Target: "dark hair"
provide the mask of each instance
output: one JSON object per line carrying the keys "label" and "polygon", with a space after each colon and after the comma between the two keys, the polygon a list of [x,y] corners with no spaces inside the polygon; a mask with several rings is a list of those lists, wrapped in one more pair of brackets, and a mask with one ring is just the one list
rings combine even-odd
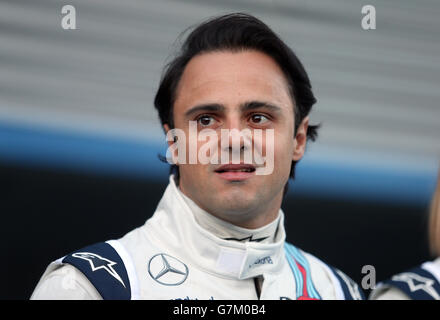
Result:
{"label": "dark hair", "polygon": [[[233,51],[256,50],[271,56],[280,66],[286,77],[294,104],[295,126],[294,131],[295,135],[301,122],[309,113],[312,107],[316,102],[308,76],[301,62],[294,53],[268,26],[258,19],[248,14],[242,13],[231,13],[208,20],[197,26],[188,36],[177,55],[165,68],[154,102],[155,106],[158,111],[161,123],[167,124],[173,129],[173,106],[176,99],[176,89],[186,66],[192,58],[203,53],[226,50]],[[319,125],[308,125],[307,137],[313,141],[316,139]],[[292,161],[290,177],[294,179],[294,170],[297,161]],[[176,172],[178,177],[178,167],[172,164],[171,172]]]}

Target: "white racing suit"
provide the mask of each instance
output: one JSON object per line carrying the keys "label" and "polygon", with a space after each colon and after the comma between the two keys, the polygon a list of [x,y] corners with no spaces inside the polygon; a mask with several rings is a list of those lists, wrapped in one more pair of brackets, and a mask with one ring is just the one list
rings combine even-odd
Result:
{"label": "white racing suit", "polygon": [[76,251],[51,263],[46,270],[33,293],[31,299],[223,299],[239,300],[258,299],[363,299],[363,294],[358,285],[342,272],[285,241],[284,216],[280,209],[276,232],[271,243],[252,241],[252,234],[248,237],[251,241],[244,242],[221,238],[201,226],[196,220],[193,212],[171,176],[169,184],[153,216],[142,226],[130,232],[120,239],[95,244]]}
{"label": "white racing suit", "polygon": [[440,258],[438,258],[431,262],[426,262],[417,267],[395,275],[389,279],[378,284],[368,298],[372,300],[440,300]]}

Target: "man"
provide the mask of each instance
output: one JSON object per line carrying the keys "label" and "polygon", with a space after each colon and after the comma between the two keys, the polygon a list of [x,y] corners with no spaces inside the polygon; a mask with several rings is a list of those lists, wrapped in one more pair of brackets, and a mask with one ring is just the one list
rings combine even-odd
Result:
{"label": "man", "polygon": [[432,261],[426,261],[420,265],[395,275],[388,279],[378,284],[374,290],[370,294],[369,299],[374,300],[440,300],[440,170],[437,179],[437,185],[435,191],[431,200],[429,218],[429,242],[431,255],[436,258]]}
{"label": "man", "polygon": [[[264,23],[247,14],[229,14],[202,23],[189,34],[180,53],[168,66],[162,78],[155,100],[160,119],[169,139],[171,157],[174,162],[168,186],[152,218],[143,226],[130,232],[122,238],[84,248],[54,262],[49,266],[32,295],[33,299],[317,299],[361,299],[362,294],[357,285],[343,273],[327,265],[315,257],[285,242],[284,215],[280,208],[289,177],[293,178],[295,165],[304,154],[307,138],[315,139],[318,127],[309,125],[308,115],[315,100],[307,74],[298,58]],[[209,143],[218,149],[209,149],[210,162],[188,161]],[[248,128],[251,134],[240,136],[238,149],[233,147],[234,134],[223,136],[223,130],[242,132]],[[257,145],[261,161],[244,161],[245,153]],[[211,133],[211,140],[205,144],[203,139],[191,139],[191,129],[198,134]],[[226,162],[215,162],[219,150],[228,156]],[[177,150],[170,147],[178,143],[182,149]],[[229,159],[238,154],[238,163]],[[258,139],[258,132],[267,139]]]}

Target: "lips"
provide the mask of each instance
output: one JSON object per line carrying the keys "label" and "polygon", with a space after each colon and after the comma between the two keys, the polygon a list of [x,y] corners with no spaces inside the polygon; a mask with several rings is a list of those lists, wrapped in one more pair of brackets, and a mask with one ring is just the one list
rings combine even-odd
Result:
{"label": "lips", "polygon": [[228,164],[220,167],[215,170],[215,171],[220,177],[229,181],[241,181],[249,178],[254,175],[255,171],[255,166],[254,166],[250,164]]}

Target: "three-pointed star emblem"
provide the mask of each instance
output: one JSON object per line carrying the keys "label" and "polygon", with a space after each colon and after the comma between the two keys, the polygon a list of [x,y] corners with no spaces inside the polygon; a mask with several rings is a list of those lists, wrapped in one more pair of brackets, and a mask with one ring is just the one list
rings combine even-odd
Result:
{"label": "three-pointed star emblem", "polygon": [[183,263],[179,260],[169,255],[162,253],[153,256],[150,260],[148,266],[148,271],[151,277],[157,282],[163,285],[167,285],[171,286],[178,285],[184,282],[188,275],[188,267]]}

